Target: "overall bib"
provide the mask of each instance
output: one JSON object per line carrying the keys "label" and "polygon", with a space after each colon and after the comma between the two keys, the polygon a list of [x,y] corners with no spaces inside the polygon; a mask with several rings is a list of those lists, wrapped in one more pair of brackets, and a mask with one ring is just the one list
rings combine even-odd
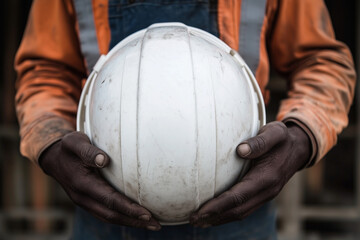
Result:
{"label": "overall bib", "polygon": [[[145,229],[139,229],[115,225],[102,222],[84,210],[77,208],[73,235],[72,239],[96,240],[131,239],[148,240],[152,239],[181,240],[193,239],[200,240],[210,240],[214,239],[228,240],[232,239],[245,240],[263,240],[276,240],[275,211],[271,203],[267,203],[244,220],[206,229],[196,228],[188,224],[175,226],[163,226],[161,230],[157,232],[153,232]],[[109,0],[109,23],[111,30],[111,40],[109,48],[110,49],[127,36],[137,31],[145,28],[154,23],[167,22],[181,22],[190,26],[199,28],[219,37],[217,18],[217,0]]]}

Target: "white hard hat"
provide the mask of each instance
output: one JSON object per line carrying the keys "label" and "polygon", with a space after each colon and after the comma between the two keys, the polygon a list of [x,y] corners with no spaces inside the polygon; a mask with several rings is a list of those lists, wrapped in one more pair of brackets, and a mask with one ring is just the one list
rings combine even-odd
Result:
{"label": "white hard hat", "polygon": [[88,135],[93,144],[106,152],[111,158],[110,165],[102,170],[103,176],[118,190],[147,209],[163,224],[179,224],[188,222],[190,214],[195,211],[205,202],[229,188],[245,173],[247,163],[236,155],[236,148],[239,143],[257,134],[260,127],[265,124],[265,108],[260,90],[253,75],[241,57],[233,50],[220,40],[207,32],[179,23],[160,23],[135,33],[120,42],[105,56],[100,57],[83,90],[78,110],[77,129]]}

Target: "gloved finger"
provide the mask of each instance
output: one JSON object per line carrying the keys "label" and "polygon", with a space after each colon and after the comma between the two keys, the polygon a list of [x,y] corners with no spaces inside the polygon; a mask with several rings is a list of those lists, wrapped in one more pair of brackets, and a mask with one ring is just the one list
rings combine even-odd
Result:
{"label": "gloved finger", "polygon": [[[258,164],[248,172],[242,180],[231,188],[220,195],[204,204],[198,211],[191,216],[190,221],[193,224],[198,224],[202,222],[208,222],[210,219],[218,217],[227,212],[242,206],[245,208],[250,205],[250,209],[260,202],[268,200],[270,196],[276,196],[282,188],[283,184],[278,176],[272,173],[267,164],[270,160],[265,159],[262,164]],[[258,199],[259,201],[254,201],[254,199]]]}
{"label": "gloved finger", "polygon": [[234,189],[231,189],[223,193],[217,197],[204,204],[197,213],[193,214],[190,218],[190,223],[196,225],[200,223],[207,223],[208,220],[220,216],[223,212],[243,204],[254,194],[250,188],[253,185],[246,182],[241,182],[234,186],[241,186],[240,192],[234,191]]}
{"label": "gloved finger", "polygon": [[259,196],[255,199],[253,199],[236,208],[232,209],[229,210],[216,217],[213,217],[206,220],[206,222],[200,223],[198,225],[199,227],[203,227],[216,226],[232,222],[241,220],[245,218],[263,205],[267,200],[263,200],[268,198],[264,196]]}
{"label": "gloved finger", "polygon": [[190,221],[193,224],[206,221],[211,218],[216,217],[220,215],[227,210],[232,209],[245,203],[255,195],[262,191],[263,187],[257,180],[243,179],[242,181],[232,187],[232,188],[213,199],[204,204],[198,211],[191,216]]}
{"label": "gloved finger", "polygon": [[73,192],[70,194],[72,199],[75,203],[89,212],[96,217],[106,222],[114,224],[124,225],[132,227],[142,228],[146,228],[149,230],[155,231],[160,230],[161,226],[155,219],[140,219],[129,217],[113,210],[108,208],[100,203],[85,195],[80,194]]}
{"label": "gloved finger", "polygon": [[74,185],[77,191],[81,192],[107,207],[120,213],[127,216],[138,219],[151,219],[151,213],[146,209],[138,204],[134,203],[128,198],[117,191],[111,186],[99,175],[95,173],[91,173],[80,179],[77,179],[77,181]]}
{"label": "gloved finger", "polygon": [[271,122],[260,129],[258,135],[243,142],[238,145],[237,150],[238,155],[243,158],[248,159],[254,159],[259,157],[265,154],[275,146],[283,141],[287,139],[287,128],[284,123],[280,122]]}
{"label": "gloved finger", "polygon": [[81,159],[86,166],[97,168],[103,168],[109,164],[110,160],[106,153],[100,149],[92,145],[88,137],[84,133],[78,132],[73,132],[64,136],[62,140],[63,146],[65,149],[74,153]]}
{"label": "gloved finger", "polygon": [[208,226],[215,226],[227,223],[244,219],[252,213],[259,208],[266,202],[274,198],[277,194],[280,188],[274,185],[273,187],[269,187],[260,192],[244,203],[235,208],[228,210],[224,212],[220,215],[207,220],[203,225]]}

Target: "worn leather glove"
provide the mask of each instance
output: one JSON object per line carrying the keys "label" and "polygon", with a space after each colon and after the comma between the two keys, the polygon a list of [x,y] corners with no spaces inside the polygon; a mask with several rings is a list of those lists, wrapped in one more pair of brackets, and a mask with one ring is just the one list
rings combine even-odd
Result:
{"label": "worn leather glove", "polygon": [[110,186],[100,175],[98,169],[105,167],[109,164],[110,160],[108,156],[101,150],[91,144],[88,137],[84,134],[79,132],[73,132],[66,135],[59,141],[52,145],[44,151],[39,160],[39,163],[44,172],[56,179],[61,185],[75,204],[87,210],[95,216],[106,222],[134,227],[145,228],[152,230],[158,230],[161,228],[159,223],[155,219],[151,218],[151,214],[148,210],[133,202]]}
{"label": "worn leather glove", "polygon": [[306,133],[295,123],[288,123],[287,126],[281,122],[271,122],[260,129],[258,135],[240,144],[237,149],[237,152],[240,157],[252,160],[252,165],[249,171],[240,182],[233,186],[232,188],[206,203],[195,213],[191,216],[190,220],[191,224],[201,227],[224,224],[229,222],[243,219],[261,206],[266,202],[274,198],[293,175],[299,170],[305,166],[309,159],[311,150],[310,139]]}

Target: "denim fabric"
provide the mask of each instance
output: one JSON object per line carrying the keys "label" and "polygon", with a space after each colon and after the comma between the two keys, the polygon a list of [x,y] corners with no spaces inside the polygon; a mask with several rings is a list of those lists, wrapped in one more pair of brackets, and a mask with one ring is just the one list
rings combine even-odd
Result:
{"label": "denim fabric", "polygon": [[163,226],[161,230],[157,232],[154,232],[143,229],[139,229],[114,225],[105,223],[97,219],[85,211],[77,207],[73,237],[74,240],[140,240],[153,240],[157,239],[162,240],[223,240],[276,240],[275,211],[271,203],[267,203],[244,220],[223,225],[204,229],[200,228],[195,228],[188,224],[175,226]]}
{"label": "denim fabric", "polygon": [[111,36],[110,49],[127,36],[154,23],[167,22],[181,22],[187,25],[199,28],[218,36],[217,13],[217,1],[211,0],[109,0],[109,23],[111,31]]}

